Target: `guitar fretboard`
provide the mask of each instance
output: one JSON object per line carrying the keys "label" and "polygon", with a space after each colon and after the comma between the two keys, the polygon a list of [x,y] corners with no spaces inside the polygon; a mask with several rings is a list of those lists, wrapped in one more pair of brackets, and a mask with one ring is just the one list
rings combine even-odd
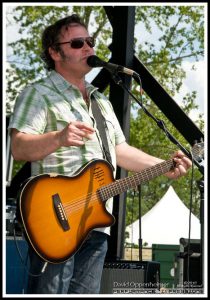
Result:
{"label": "guitar fretboard", "polygon": [[128,177],[121,179],[115,181],[99,189],[98,192],[102,201],[105,201],[110,198],[121,193],[126,191],[130,188],[135,187],[137,187],[139,184],[144,183],[162,174],[166,173],[171,170],[174,166],[174,162],[173,159],[169,159],[169,160],[162,162],[151,167],[147,168]]}

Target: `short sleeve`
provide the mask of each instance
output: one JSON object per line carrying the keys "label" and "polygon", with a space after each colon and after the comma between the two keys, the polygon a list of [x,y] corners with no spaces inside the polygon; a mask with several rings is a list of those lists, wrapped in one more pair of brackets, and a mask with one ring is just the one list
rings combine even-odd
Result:
{"label": "short sleeve", "polygon": [[13,114],[11,118],[10,123],[8,128],[10,129],[14,128],[22,132],[34,134],[42,134],[45,130],[47,119],[47,106],[41,94],[39,94],[38,90],[32,86],[25,89],[18,97],[16,101]]}

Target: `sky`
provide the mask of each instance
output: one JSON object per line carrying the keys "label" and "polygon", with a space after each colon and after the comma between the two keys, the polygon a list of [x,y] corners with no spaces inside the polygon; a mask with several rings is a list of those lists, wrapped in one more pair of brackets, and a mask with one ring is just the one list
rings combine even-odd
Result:
{"label": "sky", "polygon": [[[184,81],[184,83],[179,93],[175,95],[174,100],[178,103],[180,103],[186,93],[189,93],[193,91],[193,90],[197,91],[197,95],[196,102],[199,106],[198,110],[195,111],[195,110],[191,112],[189,116],[192,120],[196,120],[198,116],[199,113],[204,113],[205,109],[205,99],[207,104],[207,102],[205,92],[205,83],[207,76],[206,69],[206,65],[204,60],[200,60],[202,61],[194,62],[187,62],[187,61],[183,63],[183,67],[186,72],[187,75]],[[193,66],[195,66],[195,70],[191,70]]]}

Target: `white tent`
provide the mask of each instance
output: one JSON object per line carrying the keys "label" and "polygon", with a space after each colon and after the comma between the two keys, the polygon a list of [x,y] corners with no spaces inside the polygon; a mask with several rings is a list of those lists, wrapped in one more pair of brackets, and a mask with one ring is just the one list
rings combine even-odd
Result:
{"label": "white tent", "polygon": [[[179,241],[181,237],[188,238],[189,232],[189,210],[183,203],[175,192],[171,185],[168,190],[162,198],[162,199],[157,202],[155,206],[142,217],[141,222],[142,244],[143,246],[146,241],[148,247],[154,244],[172,244],[179,245]],[[133,243],[138,245],[139,233],[139,220],[136,220],[134,223],[126,227],[126,230],[129,234],[129,238],[126,239],[126,242]],[[191,214],[191,239],[200,239],[200,221],[195,215]]]}

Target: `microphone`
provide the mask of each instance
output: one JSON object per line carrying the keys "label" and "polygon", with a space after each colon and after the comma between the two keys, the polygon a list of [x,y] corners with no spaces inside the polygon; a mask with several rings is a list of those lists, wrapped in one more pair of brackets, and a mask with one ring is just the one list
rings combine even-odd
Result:
{"label": "microphone", "polygon": [[134,71],[130,69],[124,67],[120,65],[117,65],[112,63],[106,62],[102,60],[98,57],[96,55],[92,55],[87,58],[87,64],[91,67],[103,67],[108,70],[108,71],[112,73],[119,72],[132,76],[137,77],[139,77],[139,75]]}

